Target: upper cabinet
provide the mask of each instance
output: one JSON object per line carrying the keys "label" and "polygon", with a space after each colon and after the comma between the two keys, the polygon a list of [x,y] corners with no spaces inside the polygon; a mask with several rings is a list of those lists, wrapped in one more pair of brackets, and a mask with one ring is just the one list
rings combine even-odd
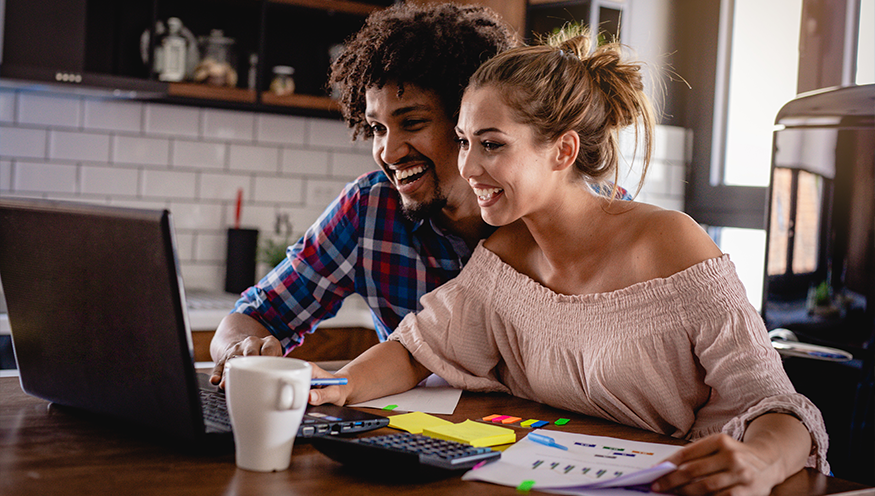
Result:
{"label": "upper cabinet", "polygon": [[392,0],[349,1],[341,0],[106,0],[5,0],[3,56],[0,66],[0,78],[32,82],[46,82],[80,88],[101,88],[143,98],[179,103],[304,114],[329,114],[337,110],[326,84],[330,60],[345,39],[361,27],[368,13],[391,4]]}
{"label": "upper cabinet", "polygon": [[529,0],[526,19],[527,23],[526,34],[526,41],[536,41],[537,37],[550,34],[558,30],[567,24],[579,23],[590,27],[590,31],[599,43],[612,39],[623,40],[622,25],[624,11],[628,12],[627,0],[567,0],[563,1],[549,0]]}

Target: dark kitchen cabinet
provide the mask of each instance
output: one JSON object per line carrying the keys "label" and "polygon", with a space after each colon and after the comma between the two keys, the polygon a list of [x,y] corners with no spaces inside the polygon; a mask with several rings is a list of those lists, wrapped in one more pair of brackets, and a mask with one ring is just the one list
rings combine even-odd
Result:
{"label": "dark kitchen cabinet", "polygon": [[[124,2],[113,0],[5,0],[3,58],[0,64],[0,78],[23,83],[49,83],[76,88],[107,90],[143,99],[195,105],[302,114],[329,114],[335,111],[334,101],[329,98],[326,86],[330,47],[342,42],[361,27],[367,15],[374,10],[391,4],[392,0],[353,1],[337,0],[131,0]],[[208,85],[189,81],[173,82],[161,81],[150,60],[143,61],[143,52],[148,59],[154,56],[157,23],[166,23],[170,17],[178,17],[195,38],[206,37],[216,28],[233,40],[233,67],[238,75],[234,87]],[[294,66],[295,93],[279,96],[269,91],[274,65]],[[256,59],[253,86],[249,77],[252,59]]]}

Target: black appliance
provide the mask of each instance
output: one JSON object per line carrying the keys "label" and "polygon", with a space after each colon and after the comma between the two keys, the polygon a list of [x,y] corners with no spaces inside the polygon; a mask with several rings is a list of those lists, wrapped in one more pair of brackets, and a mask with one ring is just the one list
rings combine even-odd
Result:
{"label": "black appliance", "polygon": [[802,342],[841,349],[853,354],[853,360],[841,362],[785,356],[784,367],[799,392],[807,396],[822,410],[831,442],[828,457],[836,477],[875,485],[875,436],[873,432],[873,389],[875,326],[875,117],[875,84],[822,90],[801,95],[781,108],[776,120],[767,221],[767,241],[762,313],[768,329],[789,329]]}

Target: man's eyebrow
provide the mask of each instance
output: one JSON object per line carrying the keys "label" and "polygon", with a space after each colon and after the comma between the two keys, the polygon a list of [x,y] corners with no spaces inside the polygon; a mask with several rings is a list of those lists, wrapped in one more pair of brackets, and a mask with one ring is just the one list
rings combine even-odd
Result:
{"label": "man's eyebrow", "polygon": [[391,115],[395,117],[406,114],[418,111],[432,111],[433,109],[430,105],[422,104],[413,104],[408,106],[399,108],[394,110]]}
{"label": "man's eyebrow", "polygon": [[[425,104],[414,104],[403,107],[400,107],[392,111],[391,114],[392,117],[396,117],[419,111],[428,111],[430,112],[434,110],[432,106]],[[372,119],[376,118],[376,114],[372,111],[367,111],[365,116]]]}

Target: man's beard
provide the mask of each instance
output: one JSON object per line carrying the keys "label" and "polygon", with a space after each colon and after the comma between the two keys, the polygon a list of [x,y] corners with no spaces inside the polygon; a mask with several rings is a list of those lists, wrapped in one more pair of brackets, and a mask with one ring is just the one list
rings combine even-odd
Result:
{"label": "man's beard", "polygon": [[447,204],[448,200],[443,194],[437,185],[434,190],[434,197],[427,202],[421,203],[416,203],[411,205],[402,203],[402,212],[405,217],[412,222],[417,222],[432,218],[438,215]]}

